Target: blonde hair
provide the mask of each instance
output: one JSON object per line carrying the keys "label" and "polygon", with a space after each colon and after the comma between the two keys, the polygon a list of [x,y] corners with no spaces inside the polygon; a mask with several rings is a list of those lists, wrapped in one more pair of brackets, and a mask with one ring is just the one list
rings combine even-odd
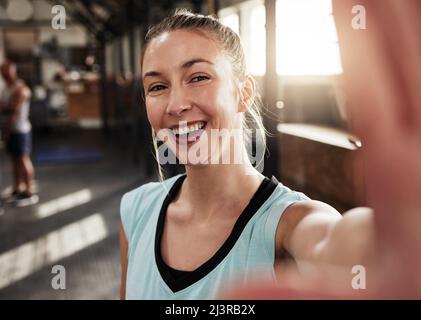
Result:
{"label": "blonde hair", "polygon": [[[227,55],[231,61],[233,72],[238,84],[237,88],[240,96],[240,100],[242,100],[242,92],[241,84],[249,77],[252,82],[254,87],[256,86],[254,79],[248,74],[246,64],[244,52],[240,37],[231,29],[220,22],[215,16],[209,15],[196,14],[184,9],[177,9],[173,14],[167,17],[158,24],[150,28],[146,35],[141,58],[141,67],[143,67],[143,57],[149,43],[155,38],[163,33],[183,29],[195,31],[203,31],[209,33],[214,36],[221,48]],[[259,94],[255,92],[252,98],[243,118],[243,128],[247,134],[252,129],[256,129],[266,150],[266,136],[267,132],[263,124],[261,113],[262,102]],[[155,157],[158,163],[158,171],[161,181],[163,180],[162,169],[159,162],[157,139],[153,129],[152,130],[153,143],[155,152]],[[252,137],[249,135],[245,134],[245,144],[252,144]],[[263,161],[264,154],[259,162]]]}

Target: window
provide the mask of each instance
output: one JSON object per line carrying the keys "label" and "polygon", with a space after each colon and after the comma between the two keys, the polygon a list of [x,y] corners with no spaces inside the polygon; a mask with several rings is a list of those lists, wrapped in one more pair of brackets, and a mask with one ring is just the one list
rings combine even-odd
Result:
{"label": "window", "polygon": [[325,75],[338,74],[342,73],[337,35],[332,13],[332,5],[331,0],[277,0],[276,4],[277,28],[276,34],[277,40],[277,73],[283,75]]}
{"label": "window", "polygon": [[266,45],[265,22],[265,7],[262,0],[250,0],[231,7],[225,8],[219,11],[220,21],[231,28],[241,36],[246,58],[247,69],[253,76],[262,76],[265,74],[266,62],[266,57],[265,53]]}
{"label": "window", "polygon": [[229,27],[235,32],[238,34],[240,34],[239,29],[239,15],[236,13],[232,13],[230,14],[221,16],[220,21],[225,25]]}
{"label": "window", "polygon": [[249,26],[249,31],[247,44],[246,48],[246,52],[247,68],[252,75],[259,76],[264,76],[266,69],[266,33],[265,22],[266,24],[265,5],[259,5],[251,8],[250,11],[249,21],[247,21]]}

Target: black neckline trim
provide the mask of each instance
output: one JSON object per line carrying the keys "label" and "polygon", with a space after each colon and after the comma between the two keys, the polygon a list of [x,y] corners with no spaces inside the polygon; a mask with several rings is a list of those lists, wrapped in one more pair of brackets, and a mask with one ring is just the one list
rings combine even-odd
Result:
{"label": "black neckline trim", "polygon": [[[235,223],[231,233],[224,243],[210,259],[193,271],[185,271],[173,269],[166,264],[162,258],[161,247],[162,236],[163,232],[166,213],[168,206],[178,193],[187,174],[183,174],[178,178],[170,189],[162,205],[159,215],[156,229],[155,240],[155,260],[160,274],[162,278],[168,286],[174,293],[182,290],[190,286],[204,277],[220,264],[232,249],[247,224],[260,207],[262,206],[274,191],[279,182],[273,176],[272,179],[264,178],[259,187]],[[177,278],[173,278],[174,270],[177,274]]]}

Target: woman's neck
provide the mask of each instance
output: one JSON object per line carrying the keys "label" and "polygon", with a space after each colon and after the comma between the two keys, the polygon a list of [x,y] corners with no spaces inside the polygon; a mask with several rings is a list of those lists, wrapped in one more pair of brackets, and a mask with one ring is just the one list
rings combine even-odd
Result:
{"label": "woman's neck", "polygon": [[[187,175],[185,183],[183,185],[183,196],[189,203],[194,212],[194,219],[205,221],[213,217],[226,207],[244,207],[252,197],[262,181],[264,176],[249,164],[214,165],[198,166],[186,166]],[[249,174],[252,172],[256,174]]]}

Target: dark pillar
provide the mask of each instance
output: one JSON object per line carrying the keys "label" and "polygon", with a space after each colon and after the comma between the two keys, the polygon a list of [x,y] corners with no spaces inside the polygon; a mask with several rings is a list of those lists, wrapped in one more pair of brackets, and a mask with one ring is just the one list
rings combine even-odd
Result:
{"label": "dark pillar", "polygon": [[[272,118],[276,111],[275,106],[276,106],[278,85],[278,78],[276,70],[276,0],[265,0],[266,16],[266,73],[264,79],[264,104],[269,110]],[[270,155],[270,157],[266,159],[265,163],[264,174],[267,176],[276,175],[278,171],[277,133],[276,133],[277,119],[266,117],[264,123],[267,130],[275,135],[275,137],[267,137],[267,145]]]}
{"label": "dark pillar", "polygon": [[108,92],[107,76],[106,71],[106,51],[105,49],[106,45],[106,41],[100,41],[98,51],[98,62],[100,69],[100,77],[101,99],[101,110],[102,128],[105,135],[109,135],[109,101],[107,92]]}

